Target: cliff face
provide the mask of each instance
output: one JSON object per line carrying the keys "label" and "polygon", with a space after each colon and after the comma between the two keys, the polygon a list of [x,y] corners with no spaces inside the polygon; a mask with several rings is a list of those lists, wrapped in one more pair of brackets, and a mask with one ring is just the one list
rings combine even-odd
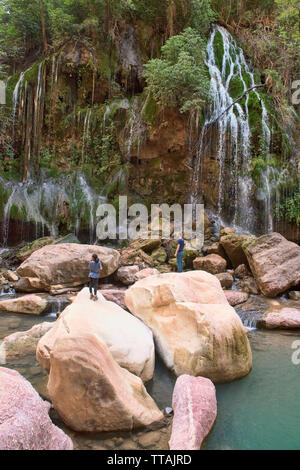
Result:
{"label": "cliff face", "polygon": [[[248,88],[262,81],[260,75],[246,64],[237,45],[224,29],[214,31],[215,37],[211,39],[214,50],[213,57],[208,57],[208,67],[218,66],[220,77],[216,79],[217,87],[213,93],[213,104],[209,103],[201,116],[196,113],[181,113],[175,107],[161,108],[146,89],[142,66],[150,59],[158,56],[165,37],[148,24],[119,21],[117,30],[109,36],[97,35],[93,29],[85,39],[67,42],[51,54],[12,76],[8,81],[7,101],[12,113],[11,133],[14,143],[15,155],[4,160],[4,178],[10,180],[13,160],[14,177],[22,179],[27,192],[29,181],[42,179],[43,184],[68,184],[68,174],[83,175],[86,192],[82,188],[79,176],[73,183],[78,190],[71,196],[66,189],[54,211],[55,215],[52,226],[50,204],[45,193],[30,202],[36,205],[35,214],[30,214],[19,199],[14,199],[14,184],[3,184],[1,205],[2,234],[15,231],[15,222],[43,227],[34,232],[36,236],[53,232],[65,233],[78,228],[94,232],[96,195],[104,195],[114,202],[119,194],[128,194],[132,202],[157,203],[180,203],[201,201],[221,219],[253,232],[262,233],[270,228],[270,220],[274,218],[275,202],[283,190],[293,192],[298,185],[292,148],[287,145],[288,139],[279,125],[269,97],[263,91],[252,92],[230,111],[229,117],[223,116],[213,125],[208,121],[216,117],[216,96],[222,100],[218,104],[221,111],[228,101],[238,99]],[[269,161],[263,161],[260,152],[262,137],[271,132],[268,151]],[[289,229],[289,238],[297,239],[298,233],[293,224]],[[229,86],[225,98],[220,93],[221,80]],[[249,216],[245,219],[243,213],[245,204],[249,205]],[[227,71],[222,80],[222,62]],[[33,239],[32,230],[27,231],[28,237]],[[265,110],[269,112],[268,120],[264,115]],[[273,230],[277,226],[273,219]],[[213,63],[219,58],[220,64]]]}

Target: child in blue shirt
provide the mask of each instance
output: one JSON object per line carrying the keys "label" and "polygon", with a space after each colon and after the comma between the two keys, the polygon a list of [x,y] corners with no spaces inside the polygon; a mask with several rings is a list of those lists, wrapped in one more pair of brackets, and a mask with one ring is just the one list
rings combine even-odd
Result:
{"label": "child in blue shirt", "polygon": [[[89,274],[89,281],[90,299],[96,301],[98,300],[97,293],[98,287],[99,273],[103,268],[102,264],[99,259],[97,255],[98,254],[93,254],[91,260],[89,264],[90,273]],[[93,291],[94,289],[94,293],[93,295]]]}

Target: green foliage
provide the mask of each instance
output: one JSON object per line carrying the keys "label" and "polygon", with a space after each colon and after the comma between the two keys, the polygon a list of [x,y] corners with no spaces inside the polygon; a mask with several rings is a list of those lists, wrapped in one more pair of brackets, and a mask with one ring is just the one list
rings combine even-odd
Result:
{"label": "green foliage", "polygon": [[300,226],[300,191],[294,193],[291,197],[284,199],[283,202],[277,204],[275,208],[275,216],[277,220],[286,220],[299,226]]}
{"label": "green foliage", "polygon": [[209,97],[209,88],[210,78],[204,60],[204,54],[206,45],[205,41],[196,31],[191,28],[187,28],[184,32],[179,35],[171,37],[162,48],[162,58],[150,60],[146,65],[146,69],[144,73],[147,83],[147,89],[152,95],[156,102],[163,107],[172,106],[179,106],[181,113],[194,108],[202,107]]}

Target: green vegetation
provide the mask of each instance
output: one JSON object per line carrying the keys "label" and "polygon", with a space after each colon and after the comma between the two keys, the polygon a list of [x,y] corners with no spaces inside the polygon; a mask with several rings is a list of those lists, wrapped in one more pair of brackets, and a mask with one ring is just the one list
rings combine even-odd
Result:
{"label": "green vegetation", "polygon": [[204,55],[206,42],[201,35],[191,28],[187,28],[184,32],[179,35],[171,37],[162,48],[162,59],[151,59],[146,65],[146,70],[144,74],[147,82],[147,89],[152,95],[158,104],[164,107],[170,106],[179,107],[181,112],[185,112],[189,110],[202,107],[209,97],[209,90],[210,78],[204,60]]}
{"label": "green vegetation", "polygon": [[299,226],[300,226],[300,192],[299,190],[291,196],[285,199],[275,207],[275,216],[277,220],[286,220]]}

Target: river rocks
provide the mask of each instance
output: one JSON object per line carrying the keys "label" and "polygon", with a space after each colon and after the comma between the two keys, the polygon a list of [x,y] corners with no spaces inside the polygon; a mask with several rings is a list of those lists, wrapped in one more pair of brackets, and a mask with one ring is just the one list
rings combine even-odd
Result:
{"label": "river rocks", "polygon": [[83,431],[87,432],[129,430],[149,425],[164,418],[152,399],[148,394],[140,378],[132,374],[117,364],[105,344],[98,339],[96,335],[86,333],[81,335],[80,340],[72,334],[62,338],[57,339],[51,352],[51,366],[48,386],[48,390],[54,407],[67,425],[76,431]]}
{"label": "river rocks", "polygon": [[288,241],[281,235],[277,233],[273,233],[261,237],[253,243],[248,245],[245,251],[253,274],[260,289],[265,296],[270,297],[275,297],[289,289],[300,284],[300,248],[297,244]]}
{"label": "river rocks", "polygon": [[140,280],[148,277],[151,276],[155,275],[159,275],[161,273],[155,268],[147,268],[138,272],[135,276],[135,282],[139,281]]}
{"label": "river rocks", "polygon": [[4,359],[3,364],[7,358],[21,356],[35,353],[39,340],[53,327],[53,323],[49,322],[44,322],[34,326],[30,330],[23,332],[17,332],[10,335],[4,338],[0,347],[0,357]]}
{"label": "river rocks", "polygon": [[7,271],[3,273],[5,279],[9,281],[10,282],[17,282],[19,278],[17,275],[17,274],[10,270],[7,270]]}
{"label": "river rocks", "polygon": [[250,277],[246,277],[239,281],[237,285],[238,285],[239,289],[240,289],[243,291],[253,295],[257,295],[259,294],[259,290],[257,284],[255,280],[251,275]]}
{"label": "river rocks", "polygon": [[155,337],[158,350],[165,363],[176,375],[187,374],[195,376],[199,375],[207,377],[216,382],[230,381],[247,374],[251,368],[251,349],[241,321],[233,308],[229,306],[224,293],[217,278],[203,271],[193,271],[184,273],[172,273],[149,277],[138,282],[127,290],[125,296],[125,302],[129,310],[151,328]]}
{"label": "river rocks", "polygon": [[164,264],[167,259],[167,254],[166,250],[162,247],[159,247],[159,248],[153,251],[151,255],[152,261],[154,266],[158,266],[159,265]]}
{"label": "river rocks", "polygon": [[216,390],[214,385],[209,379],[201,377],[193,377],[186,375],[182,375],[177,379],[173,394],[172,404],[174,411],[174,415],[170,445],[170,450],[200,450],[203,441],[210,432],[213,426],[217,416],[217,411]]}
{"label": "river rocks", "polygon": [[26,380],[16,371],[0,367],[0,450],[73,450],[73,445],[71,439],[61,430],[53,425],[48,415],[50,404],[42,400],[28,381]]}
{"label": "river rocks", "polygon": [[200,258],[202,257],[196,258],[193,262],[193,266],[195,270],[200,270],[205,271],[212,274],[217,274],[222,273],[227,270],[226,269],[227,265],[227,261],[220,256],[215,254],[213,254]]}
{"label": "river rocks", "polygon": [[260,327],[268,329],[300,329],[300,309],[292,308],[284,308],[277,312],[272,312],[266,313],[261,322]]}
{"label": "river rocks", "polygon": [[213,245],[203,247],[202,252],[203,250],[204,255],[207,255],[216,254],[222,257],[222,258],[226,258],[226,254],[224,249],[220,243],[218,242],[216,242],[212,244]]}
{"label": "river rocks", "polygon": [[75,343],[77,340],[79,346],[83,338],[87,335],[91,335],[100,343],[105,343],[108,347],[114,359],[119,363],[121,367],[124,367],[134,374],[141,377],[143,381],[150,381],[153,375],[155,356],[153,338],[151,331],[139,320],[112,302],[100,299],[96,302],[91,301],[89,297],[89,291],[86,287],[77,296],[73,303],[67,307],[55,323],[53,327],[40,341],[37,348],[37,359],[44,368],[48,370],[52,367],[51,363],[51,354],[56,342],[60,339],[73,338]]}
{"label": "river rocks", "polygon": [[300,291],[290,291],[288,295],[290,299],[295,300],[295,301],[300,300]]}
{"label": "river rocks", "polygon": [[226,298],[230,305],[234,307],[235,306],[244,303],[248,300],[249,296],[249,293],[237,291],[233,291],[229,290],[228,292],[227,290],[223,293],[225,293]]}
{"label": "river rocks", "polygon": [[251,273],[248,268],[245,264],[242,264],[237,267],[234,272],[234,276],[239,279],[243,279],[248,277],[252,277],[251,274]]}
{"label": "river rocks", "polygon": [[40,290],[47,291],[81,285],[87,282],[89,271],[88,265],[93,253],[97,254],[103,265],[103,269],[100,273],[100,277],[104,278],[115,272],[119,265],[120,256],[117,251],[109,248],[90,245],[68,244],[59,244],[57,245],[48,245],[36,251],[18,268],[17,273],[21,278],[17,285],[19,291],[21,287],[25,291],[36,291]]}
{"label": "river rocks", "polygon": [[232,275],[228,272],[224,273],[216,274],[216,276],[220,282],[221,286],[225,289],[230,289],[232,286],[234,282],[234,279]]}
{"label": "river rocks", "polygon": [[40,315],[47,307],[47,300],[37,295],[32,294],[12,299],[6,300],[0,302],[0,312],[6,312],[36,315]]}
{"label": "river rocks", "polygon": [[243,249],[243,245],[253,239],[252,237],[245,235],[241,235],[234,233],[227,235],[221,237],[220,241],[234,269],[243,264],[247,265],[248,263],[247,258],[245,254]]}
{"label": "river rocks", "polygon": [[124,284],[125,285],[129,285],[134,284],[135,280],[135,276],[139,271],[139,267],[137,266],[125,266],[119,268],[115,275],[117,280]]}
{"label": "river rocks", "polygon": [[125,295],[125,290],[117,289],[104,289],[99,291],[103,296],[106,300],[113,302],[120,306],[121,308],[126,309],[125,300],[124,301]]}

